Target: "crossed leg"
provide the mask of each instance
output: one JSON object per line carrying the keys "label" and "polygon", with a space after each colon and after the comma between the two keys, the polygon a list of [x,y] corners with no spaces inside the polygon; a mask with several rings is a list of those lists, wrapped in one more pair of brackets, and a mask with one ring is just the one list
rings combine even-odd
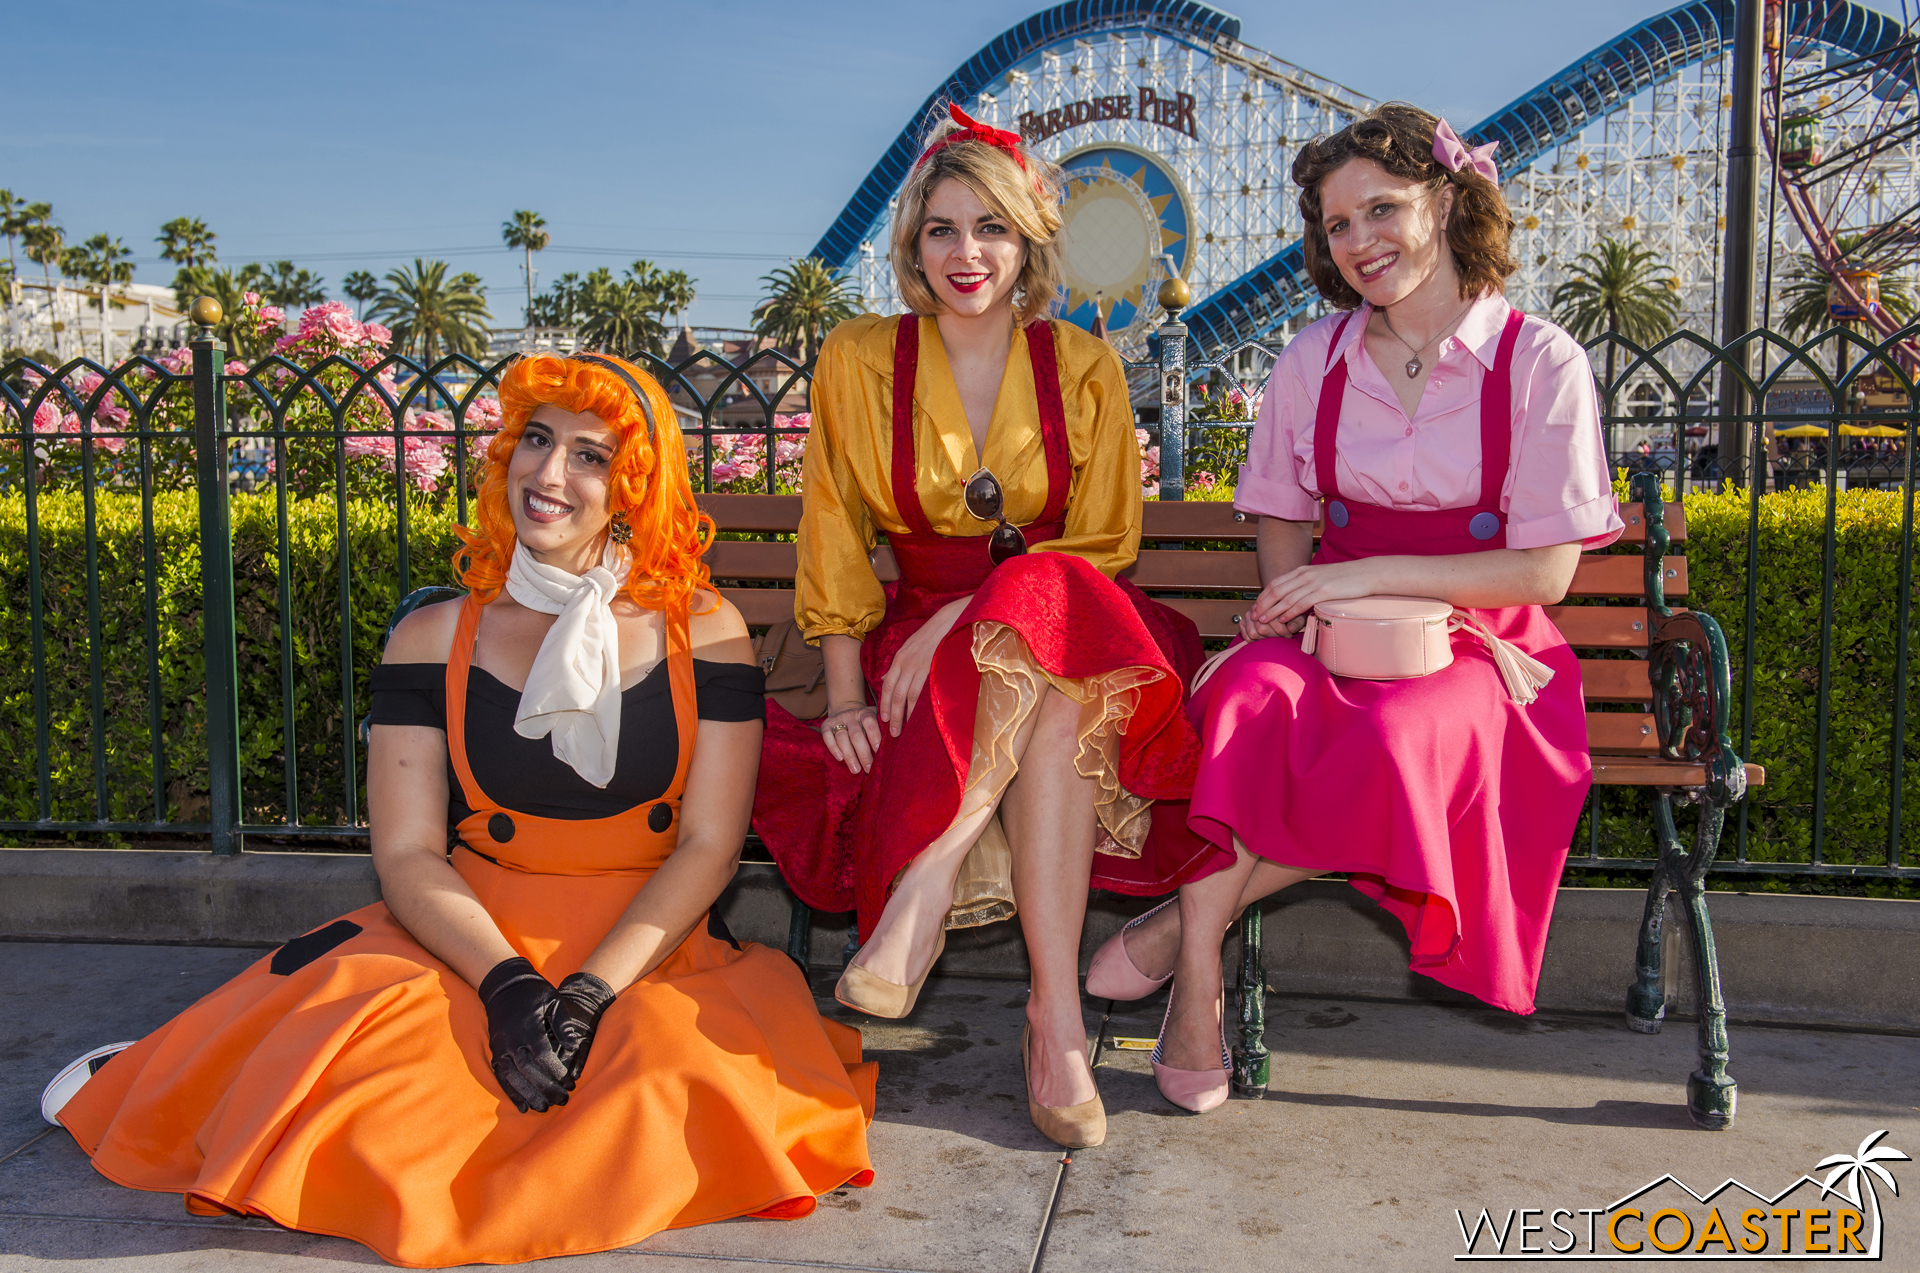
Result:
{"label": "crossed leg", "polygon": [[1093,1098],[1097,1091],[1086,1059],[1086,1034],[1080,1007],[1078,956],[1095,844],[1097,780],[1079,774],[1076,764],[1081,703],[1043,682],[1036,703],[1015,732],[1007,751],[1019,768],[1009,782],[975,782],[951,825],[903,870],[875,928],[855,961],[868,971],[896,984],[910,984],[929,963],[952,901],[955,882],[968,852],[997,808],[1012,851],[1013,890],[1032,971],[1032,992],[1026,1012],[1032,1032],[1031,1071],[1033,1098],[1046,1107],[1071,1106]]}

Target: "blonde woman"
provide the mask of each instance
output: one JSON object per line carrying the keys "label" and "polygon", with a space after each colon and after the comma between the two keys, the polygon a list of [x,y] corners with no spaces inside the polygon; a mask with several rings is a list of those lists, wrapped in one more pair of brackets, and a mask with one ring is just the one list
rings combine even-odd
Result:
{"label": "blonde woman", "polygon": [[[1100,1144],[1106,1119],[1087,1059],[1076,966],[1089,883],[1133,895],[1167,893],[1208,850],[1183,824],[1195,758],[1196,738],[1182,708],[1183,686],[1201,657],[1194,626],[1114,577],[1136,560],[1141,525],[1140,463],[1123,369],[1112,348],[1075,327],[1044,318],[1058,288],[1059,171],[1027,151],[1016,134],[978,124],[956,108],[931,136],[898,201],[891,257],[909,315],[850,319],[826,339],[815,378],[798,551],[796,620],[826,657],[830,711],[815,728],[773,709],[754,822],[801,897],[821,910],[857,909],[864,945],[836,990],[841,1002],[882,1018],[907,1015],[950,930],[1019,915],[1033,972],[1023,1047],[1034,1125],[1062,1146]],[[901,577],[883,585],[868,557],[883,534]]]}

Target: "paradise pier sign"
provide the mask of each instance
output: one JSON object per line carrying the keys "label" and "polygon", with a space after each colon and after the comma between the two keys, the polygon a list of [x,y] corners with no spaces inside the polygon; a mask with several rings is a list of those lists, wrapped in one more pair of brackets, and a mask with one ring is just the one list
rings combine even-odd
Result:
{"label": "paradise pier sign", "polygon": [[[896,196],[920,152],[926,133],[955,103],[984,123],[1020,132],[1041,157],[1062,165],[1064,285],[1054,313],[1083,328],[1101,322],[1114,346],[1129,358],[1142,358],[1162,312],[1154,298],[1168,273],[1187,282],[1197,303],[1244,278],[1301,237],[1289,166],[1301,140],[1340,129],[1373,103],[1362,95],[1239,41],[1240,21],[1197,0],[1064,0],[1003,32],[937,85],[852,196],[812,254],[854,280],[867,309],[895,313],[902,307],[887,248]],[[1248,333],[1264,332],[1315,302],[1298,272],[1256,294],[1261,314]]]}
{"label": "paradise pier sign", "polygon": [[1126,94],[1077,100],[1043,111],[1031,110],[1020,113],[1017,118],[1017,129],[1029,143],[1037,143],[1075,126],[1102,121],[1136,119],[1169,128],[1197,141],[1195,116],[1196,98],[1191,93],[1176,91],[1171,98],[1164,97],[1151,86],[1137,85],[1137,95]]}

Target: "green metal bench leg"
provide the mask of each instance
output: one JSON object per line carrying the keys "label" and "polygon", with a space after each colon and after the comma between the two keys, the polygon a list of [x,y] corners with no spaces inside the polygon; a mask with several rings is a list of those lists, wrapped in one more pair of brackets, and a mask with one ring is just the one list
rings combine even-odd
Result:
{"label": "green metal bench leg", "polygon": [[[1667,835],[1661,835],[1656,848],[1657,863],[1650,882],[1636,949],[1636,979],[1627,991],[1626,1022],[1633,1031],[1655,1035],[1661,1031],[1665,1013],[1663,978],[1664,927],[1668,895],[1672,886],[1668,876],[1668,863],[1679,848]],[[1672,826],[1670,798],[1654,791],[1656,834],[1663,828],[1670,833]]]}
{"label": "green metal bench leg", "polygon": [[809,973],[812,938],[812,909],[796,896],[791,899],[789,931],[785,951],[799,966],[804,974]]}
{"label": "green metal bench leg", "polygon": [[1239,985],[1239,1044],[1233,1051],[1231,1086],[1234,1095],[1250,1099],[1263,1099],[1267,1092],[1270,1074],[1269,1052],[1264,1042],[1265,1024],[1264,1001],[1266,988],[1262,955],[1262,914],[1258,902],[1248,907],[1241,920],[1242,950]]}
{"label": "green metal bench leg", "polygon": [[1729,1053],[1725,1006],[1718,973],[1716,949],[1706,902],[1705,878],[1716,854],[1726,808],[1704,803],[1691,854],[1681,845],[1673,816],[1673,793],[1655,788],[1652,795],[1660,858],[1649,891],[1638,946],[1635,982],[1628,992],[1627,1019],[1630,1028],[1643,1033],[1658,1033],[1664,1017],[1665,1003],[1662,982],[1662,942],[1668,893],[1676,890],[1687,918],[1694,959],[1701,1066],[1687,1079],[1688,1114],[1699,1127],[1720,1131],[1733,1125],[1738,1086],[1727,1072]]}
{"label": "green metal bench leg", "polygon": [[1690,1075],[1687,1086],[1689,1114],[1698,1127],[1723,1131],[1733,1125],[1737,1100],[1737,1084],[1727,1072],[1730,1047],[1726,1026],[1726,1011],[1718,972],[1716,947],[1706,902],[1705,878],[1715,858],[1726,809],[1708,804],[1702,806],[1694,851],[1677,883],[1687,912],[1694,959],[1696,999],[1701,1066]]}

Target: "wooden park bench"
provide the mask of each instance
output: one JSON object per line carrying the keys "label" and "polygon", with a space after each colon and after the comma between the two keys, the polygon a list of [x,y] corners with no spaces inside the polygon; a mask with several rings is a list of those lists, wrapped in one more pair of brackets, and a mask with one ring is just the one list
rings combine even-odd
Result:
{"label": "wooden park bench", "polygon": [[[1704,1128],[1731,1126],[1737,1089],[1727,1070],[1725,1014],[1704,890],[1726,812],[1764,773],[1736,757],[1726,730],[1731,688],[1725,640],[1717,623],[1704,613],[1670,608],[1669,601],[1687,594],[1687,560],[1666,550],[1685,538],[1684,506],[1664,503],[1656,474],[1636,475],[1622,543],[1642,545],[1641,554],[1593,553],[1581,557],[1566,604],[1547,609],[1572,646],[1588,655],[1580,660],[1595,785],[1644,787],[1650,790],[1657,858],[1637,945],[1636,977],[1627,994],[1627,1024],[1643,1033],[1659,1032],[1665,1013],[1661,944],[1669,892],[1679,892],[1692,939],[1702,1062],[1687,1083],[1689,1113]],[[1260,584],[1254,552],[1255,522],[1223,502],[1146,502],[1142,552],[1128,575],[1136,585],[1192,618],[1205,639],[1231,638]],[[790,539],[720,539],[706,557],[717,587],[754,628],[792,618],[796,549]],[[1244,1097],[1264,1097],[1268,1081],[1260,907],[1243,916],[1234,1089]],[[790,537],[799,523],[799,496],[713,494],[698,499],[722,532]],[[812,910],[795,898],[786,949],[804,966],[811,948]],[[1673,807],[1687,802],[1702,806],[1692,846],[1682,842]],[[898,577],[891,550],[882,544],[871,559],[882,582]],[[393,620],[423,602],[457,594],[445,589],[423,589],[403,601]],[[1228,549],[1179,547],[1196,542],[1226,543]]]}
{"label": "wooden park bench", "polygon": [[[1678,891],[1693,938],[1702,1065],[1688,1080],[1688,1111],[1703,1127],[1724,1128],[1732,1123],[1737,1088],[1727,1073],[1728,1042],[1711,927],[1704,901],[1704,878],[1714,858],[1726,809],[1765,775],[1736,757],[1726,731],[1730,691],[1726,643],[1716,622],[1702,613],[1669,608],[1669,600],[1687,593],[1687,559],[1665,551],[1685,538],[1684,505],[1664,503],[1656,476],[1642,474],[1622,515],[1628,526],[1621,542],[1642,545],[1641,554],[1591,553],[1581,558],[1566,604],[1547,610],[1568,640],[1584,657],[1580,661],[1595,785],[1645,787],[1651,791],[1658,863],[1651,881],[1627,1005],[1628,1024],[1641,1033],[1659,1032],[1665,1015],[1661,941],[1669,892]],[[1260,581],[1251,545],[1256,523],[1225,503],[1147,501],[1144,509],[1143,550],[1128,576],[1137,586],[1193,619],[1204,639],[1231,638]],[[751,627],[792,618],[796,549],[791,541],[720,540],[707,555],[713,578]],[[1260,909],[1251,906],[1243,920],[1235,1091],[1242,1096],[1262,1097],[1268,1083]],[[698,497],[722,532],[784,536],[797,529],[802,502],[799,496],[717,494]],[[811,945],[811,911],[795,899],[788,949],[803,961]],[[1702,808],[1692,847],[1683,843],[1674,820],[1674,804],[1698,802]],[[872,556],[882,582],[898,577],[891,551],[883,545]],[[1232,550],[1172,547],[1197,542],[1232,543]]]}

